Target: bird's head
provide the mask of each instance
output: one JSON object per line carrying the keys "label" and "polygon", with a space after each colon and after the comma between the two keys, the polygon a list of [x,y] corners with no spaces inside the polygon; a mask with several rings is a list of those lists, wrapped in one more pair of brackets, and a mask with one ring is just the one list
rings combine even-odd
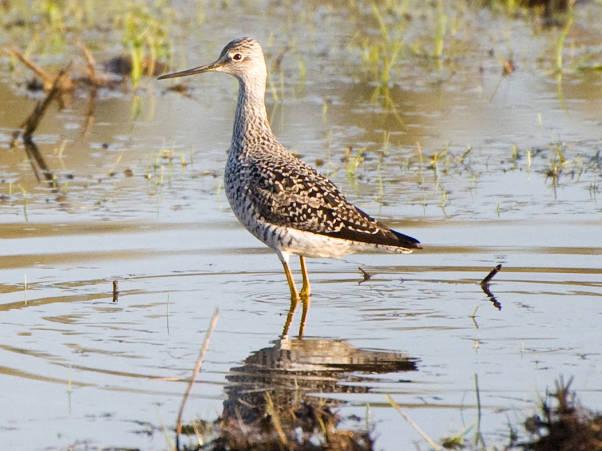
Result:
{"label": "bird's head", "polygon": [[231,41],[224,47],[217,60],[209,64],[177,72],[161,75],[158,79],[163,79],[180,77],[208,72],[223,72],[234,76],[243,82],[249,82],[254,83],[261,82],[265,83],[267,72],[265,61],[262,49],[258,42],[254,39],[245,37]]}

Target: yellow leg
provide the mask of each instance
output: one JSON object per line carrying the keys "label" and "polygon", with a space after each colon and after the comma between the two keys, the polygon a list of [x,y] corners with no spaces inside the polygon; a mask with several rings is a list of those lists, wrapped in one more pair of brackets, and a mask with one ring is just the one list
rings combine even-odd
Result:
{"label": "yellow leg", "polygon": [[303,283],[301,293],[301,297],[309,297],[311,294],[311,286],[309,280],[308,272],[304,256],[300,256],[300,265],[303,277]]}
{"label": "yellow leg", "polygon": [[282,336],[287,336],[289,328],[291,323],[297,306],[300,298],[296,288],[292,273],[288,264],[283,261],[282,263],[290,291],[290,305],[285,324],[282,332]]}
{"label": "yellow leg", "polygon": [[282,263],[287,281],[289,286],[291,297],[291,303],[294,299],[295,303],[299,300],[299,295],[296,288],[292,273],[288,264],[284,260]]}

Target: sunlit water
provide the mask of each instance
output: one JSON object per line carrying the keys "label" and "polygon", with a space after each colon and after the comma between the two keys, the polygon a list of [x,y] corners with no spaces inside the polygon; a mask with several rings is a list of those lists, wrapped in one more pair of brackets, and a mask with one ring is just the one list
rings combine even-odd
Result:
{"label": "sunlit water", "polygon": [[[6,77],[0,85],[0,324],[0,440],[6,449],[60,449],[70,445],[126,446],[163,450],[172,430],[183,391],[214,308],[221,312],[204,366],[186,410],[186,418],[213,419],[222,413],[224,400],[253,377],[239,377],[258,359],[282,367],[282,349],[293,349],[291,372],[307,396],[337,399],[340,412],[365,418],[367,405],[379,449],[410,449],[423,440],[386,401],[389,394],[435,440],[471,428],[466,438],[474,440],[480,396],[480,427],[488,444],[507,442],[509,422],[521,422],[533,409],[539,395],[560,376],[572,377],[585,406],[602,406],[600,335],[602,288],[602,207],[599,201],[601,77],[566,76],[559,86],[551,77],[526,68],[500,81],[499,60],[482,54],[445,83],[435,83],[437,70],[408,63],[400,85],[390,91],[400,117],[371,102],[371,86],[350,75],[351,67],[327,46],[343,45],[345,33],[313,30],[314,41],[302,54],[309,69],[304,80],[298,76],[295,57],[284,58],[282,102],[269,101],[274,128],[282,141],[333,179],[361,207],[423,242],[425,249],[412,255],[355,255],[343,260],[310,260],[314,293],[303,342],[279,340],[288,307],[288,291],[278,259],[236,223],[223,193],[221,176],[231,131],[236,85],[224,76],[212,75],[189,81],[191,98],[164,90],[169,84],[146,80],[139,91],[140,113],[134,116],[131,95],[102,95],[96,99],[93,122],[86,131],[86,94],[77,95],[64,111],[50,110],[35,138],[43,157],[59,181],[59,191],[36,179],[23,149],[8,150],[10,135],[33,107],[33,101],[16,91]],[[191,64],[212,60],[221,45],[241,31],[216,29],[191,40]],[[559,142],[569,163],[557,181],[546,175],[556,156],[554,145]],[[264,17],[257,11],[241,30],[267,40]],[[494,300],[482,291],[478,282],[499,262],[504,266],[490,287]],[[432,155],[448,147],[451,159],[428,168]],[[365,150],[364,160],[354,172],[343,158],[351,145],[347,161]],[[118,280],[119,300],[113,303],[112,280]],[[361,266],[373,276],[362,284]],[[297,331],[299,313],[290,329]]]}

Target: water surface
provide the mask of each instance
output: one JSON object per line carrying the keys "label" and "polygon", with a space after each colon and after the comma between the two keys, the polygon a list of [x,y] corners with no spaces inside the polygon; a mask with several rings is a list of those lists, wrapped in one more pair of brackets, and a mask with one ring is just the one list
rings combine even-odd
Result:
{"label": "water surface", "polygon": [[[280,338],[288,307],[288,290],[277,258],[237,224],[224,196],[221,176],[230,139],[236,91],[236,82],[218,74],[188,80],[190,97],[165,90],[169,84],[146,79],[135,94],[99,93],[90,126],[87,95],[79,93],[61,112],[51,107],[35,137],[40,154],[59,186],[37,179],[24,148],[9,149],[10,135],[34,106],[35,99],[23,95],[7,76],[0,80],[0,324],[0,401],[3,406],[0,440],[10,449],[61,449],[88,445],[165,449],[186,383],[214,308],[221,312],[205,363],[187,407],[186,418],[212,419],[222,414],[232,396],[248,396],[247,387],[264,391],[294,382],[307,397],[332,399],[343,414],[355,414],[373,423],[378,449],[427,447],[386,401],[388,394],[435,439],[473,427],[466,436],[472,441],[478,416],[477,391],[480,397],[481,429],[488,444],[507,442],[508,421],[520,423],[533,409],[539,395],[561,375],[570,376],[585,405],[602,406],[599,322],[602,318],[602,207],[600,203],[602,78],[596,74],[567,73],[560,82],[517,49],[518,71],[502,79],[499,58],[505,44],[493,37],[494,57],[482,46],[467,47],[464,57],[443,68],[406,56],[389,91],[397,113],[372,100],[373,87],[344,48],[353,33],[329,7],[295,24],[286,10],[245,7],[240,11],[218,10],[176,50],[177,67],[213,60],[222,44],[241,34],[255,35],[265,43],[269,59],[282,52],[284,36],[296,45],[283,58],[279,98],[268,98],[273,127],[282,141],[334,180],[358,206],[424,243],[424,250],[411,255],[355,255],[342,260],[310,260],[314,294],[303,341],[294,337],[300,321],[298,313],[288,338]],[[534,37],[528,24],[483,14],[498,29],[514,31],[512,43],[545,53],[547,32]],[[479,282],[497,262],[504,266],[489,288],[495,299],[480,290]],[[559,178],[548,175],[561,155],[564,161]],[[118,280],[119,300],[113,303],[112,280]],[[234,25],[231,14],[244,14],[244,25]],[[373,276],[364,283],[358,265]],[[271,39],[267,26],[280,26]],[[300,74],[298,63],[303,60],[308,72]],[[278,392],[286,404],[291,391]],[[299,44],[303,31],[309,44]]]}

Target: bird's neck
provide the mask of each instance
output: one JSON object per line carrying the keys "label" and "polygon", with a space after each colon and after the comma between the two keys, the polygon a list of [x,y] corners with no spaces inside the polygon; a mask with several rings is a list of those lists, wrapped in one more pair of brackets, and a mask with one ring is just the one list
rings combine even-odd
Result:
{"label": "bird's neck", "polygon": [[261,82],[254,82],[246,80],[240,80],[238,100],[232,138],[231,149],[239,152],[243,152],[253,147],[253,145],[263,141],[275,139],[270,126],[265,106],[265,81]]}

